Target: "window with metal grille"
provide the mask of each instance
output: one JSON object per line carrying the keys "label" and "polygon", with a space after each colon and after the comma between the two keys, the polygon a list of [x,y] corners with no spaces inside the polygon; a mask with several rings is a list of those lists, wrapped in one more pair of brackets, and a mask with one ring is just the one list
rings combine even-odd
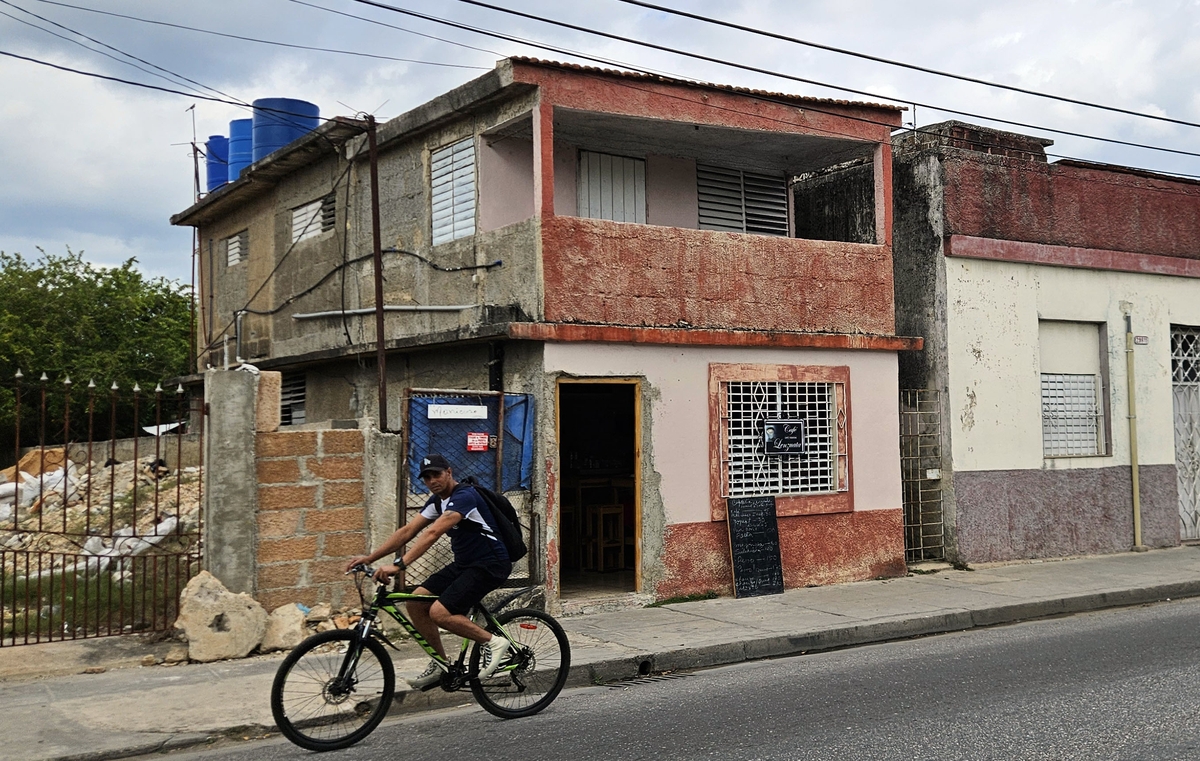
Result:
{"label": "window with metal grille", "polygon": [[331,194],[322,199],[317,200],[296,208],[292,210],[292,242],[296,243],[316,236],[333,229],[335,225],[336,213],[335,196]]}
{"label": "window with metal grille", "polygon": [[578,181],[577,207],[579,216],[613,221],[644,224],[646,220],[646,183],[645,160],[580,150]]}
{"label": "window with metal grille", "polygon": [[475,234],[476,195],[475,184],[475,151],[473,138],[468,138],[432,152],[431,159],[431,204],[432,240],[434,245]]}
{"label": "window with metal grille", "polygon": [[1174,385],[1200,385],[1200,328],[1177,325],[1171,325],[1171,336],[1172,377]]}
{"label": "window with metal grille", "polygon": [[697,186],[700,229],[784,236],[789,235],[787,188],[784,176],[772,176],[707,165],[697,165]]}
{"label": "window with metal grille", "polygon": [[[845,452],[839,451],[839,428],[844,420],[845,385],[836,382],[751,381],[726,381],[721,383],[722,425],[722,484],[724,497],[821,493],[843,491],[847,488]],[[805,422],[804,451],[792,454],[768,454],[765,450],[764,427],[767,420],[797,420]]]}
{"label": "window with metal grille", "polygon": [[248,253],[249,235],[248,230],[244,230],[230,237],[225,240],[226,253],[227,257],[227,266],[233,266],[246,260]]}
{"label": "window with metal grille", "polygon": [[1102,409],[1099,402],[1100,386],[1097,375],[1087,374],[1041,373],[1041,393],[1044,455],[1051,456],[1096,455],[1104,453]]}
{"label": "window with metal grille", "polygon": [[306,375],[302,372],[295,372],[282,374],[281,405],[281,425],[286,426],[300,425],[306,422],[305,406],[306,398]]}

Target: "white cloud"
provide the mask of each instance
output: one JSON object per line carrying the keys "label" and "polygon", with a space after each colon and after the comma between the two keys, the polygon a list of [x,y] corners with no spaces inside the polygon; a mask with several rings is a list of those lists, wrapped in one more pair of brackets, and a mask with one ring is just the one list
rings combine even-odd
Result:
{"label": "white cloud", "polygon": [[[84,248],[94,261],[112,264],[134,255],[147,272],[189,279],[190,231],[171,228],[166,220],[192,202],[192,160],[188,154],[193,122],[185,109],[195,101],[198,139],[226,132],[228,120],[248,115],[238,108],[104,82],[1,57],[0,164],[8,181],[0,185],[0,250]],[[784,34],[983,78],[1200,122],[1200,97],[1195,94],[1194,73],[1200,66],[1200,16],[1196,1],[1051,3],[1023,0],[986,4],[928,0],[886,4],[861,0],[817,0],[802,4],[780,0],[701,0],[676,6]],[[513,0],[521,10],[847,87],[1030,123],[1188,149],[1196,143],[1196,130],[1003,92],[728,30],[609,0],[569,3],[547,0]],[[51,6],[28,0],[24,6],[133,54],[242,99],[277,96],[311,100],[328,116],[383,107],[381,116],[394,116],[480,73],[256,45]],[[497,57],[277,0],[252,3],[216,0],[193,4],[106,0],[94,8],[251,36],[393,56],[490,67]],[[855,96],[641,48],[464,6],[451,0],[419,4],[426,12],[698,79],[833,97]],[[5,18],[0,18],[0,49],[115,76],[165,84]],[[1056,153],[1200,175],[1200,161],[1054,135]],[[330,7],[505,53],[563,57],[336,0],[315,0]],[[920,123],[951,117],[922,107],[917,114]]]}

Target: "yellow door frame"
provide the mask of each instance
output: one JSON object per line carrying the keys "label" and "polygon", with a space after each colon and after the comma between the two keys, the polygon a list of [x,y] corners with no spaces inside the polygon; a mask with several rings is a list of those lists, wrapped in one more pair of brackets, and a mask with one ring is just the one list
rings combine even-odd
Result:
{"label": "yellow door frame", "polygon": [[[562,376],[557,379],[555,391],[555,424],[558,471],[555,481],[558,492],[555,496],[558,504],[556,534],[561,542],[562,485],[561,418],[561,390],[563,385],[586,385],[615,384],[632,385],[634,389],[634,427],[635,439],[634,443],[635,543],[635,592],[640,592],[642,588],[642,389],[642,379],[637,377],[600,377]],[[561,592],[561,571],[558,586]],[[561,562],[562,552],[560,547],[559,557]]]}

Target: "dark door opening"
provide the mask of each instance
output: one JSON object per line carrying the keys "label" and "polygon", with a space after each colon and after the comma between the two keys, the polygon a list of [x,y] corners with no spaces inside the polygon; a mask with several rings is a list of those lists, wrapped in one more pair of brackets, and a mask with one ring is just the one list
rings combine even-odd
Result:
{"label": "dark door opening", "polygon": [[637,496],[638,444],[636,382],[561,382],[559,388],[560,496],[561,593],[564,598],[602,596],[636,591],[638,509]]}

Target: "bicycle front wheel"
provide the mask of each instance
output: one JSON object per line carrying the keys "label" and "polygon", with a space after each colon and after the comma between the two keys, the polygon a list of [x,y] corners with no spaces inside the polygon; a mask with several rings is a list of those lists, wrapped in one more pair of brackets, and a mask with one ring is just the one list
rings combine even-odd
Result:
{"label": "bicycle front wheel", "polygon": [[391,704],[395,685],[393,663],[382,644],[371,637],[361,644],[352,630],[332,630],[309,637],[287,656],[276,673],[271,692],[271,707],[276,723],[285,737],[298,746],[312,751],[324,751],[345,748],[365,738],[382,720]]}
{"label": "bicycle front wheel", "polygon": [[[497,618],[513,645],[498,671],[488,680],[471,680],[472,694],[485,710],[502,718],[518,718],[534,715],[548,706],[561,691],[568,677],[570,662],[570,646],[564,631],[557,621],[543,612],[531,609],[516,609],[500,614]],[[478,673],[483,649],[476,643],[470,658],[471,673]]]}

